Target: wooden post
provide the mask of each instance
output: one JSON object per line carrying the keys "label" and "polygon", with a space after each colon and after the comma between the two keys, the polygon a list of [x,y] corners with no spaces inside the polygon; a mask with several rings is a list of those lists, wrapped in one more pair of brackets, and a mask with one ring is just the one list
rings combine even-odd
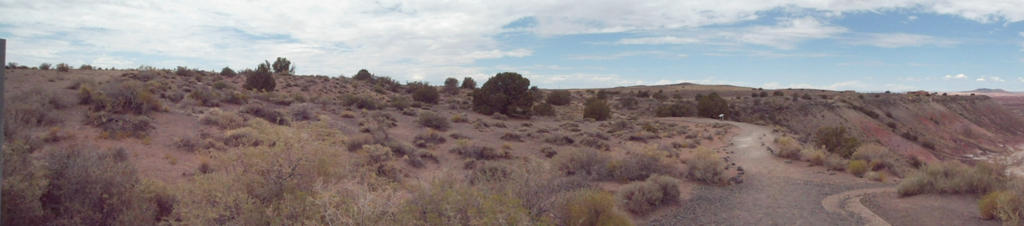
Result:
{"label": "wooden post", "polygon": [[[4,140],[3,131],[4,123],[3,118],[4,117],[0,116],[0,184],[3,180],[3,146]],[[6,39],[0,39],[0,67],[6,66]],[[0,69],[0,95],[4,94],[4,87],[5,73],[6,69]],[[3,112],[4,108],[4,98],[0,98],[0,112]],[[2,196],[2,186],[0,186],[0,196]],[[2,201],[0,201],[0,206],[3,206]]]}

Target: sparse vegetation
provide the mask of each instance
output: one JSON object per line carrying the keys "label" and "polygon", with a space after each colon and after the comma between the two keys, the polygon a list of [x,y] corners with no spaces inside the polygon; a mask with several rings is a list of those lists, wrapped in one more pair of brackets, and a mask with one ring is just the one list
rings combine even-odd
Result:
{"label": "sparse vegetation", "polygon": [[567,90],[556,90],[549,93],[546,98],[546,102],[551,105],[562,106],[570,104],[572,97],[571,93]]}
{"label": "sparse vegetation", "polygon": [[274,71],[274,73],[294,74],[295,68],[295,67],[287,58],[281,57],[277,57],[275,61],[272,66]]}
{"label": "sparse vegetation", "polygon": [[674,103],[672,104],[663,104],[658,106],[655,111],[655,117],[683,117],[695,115],[693,113],[692,107],[688,105],[680,103]]}
{"label": "sparse vegetation", "polygon": [[55,69],[60,72],[68,72],[71,70],[71,66],[65,63],[60,63],[56,65]]}
{"label": "sparse vegetation", "polygon": [[556,113],[553,106],[551,104],[545,103],[540,103],[533,106],[533,115],[542,116],[555,116]]}
{"label": "sparse vegetation", "polygon": [[972,167],[954,162],[944,162],[940,163],[927,165],[911,174],[900,183],[898,187],[898,193],[902,196],[908,196],[926,193],[956,193],[983,194],[998,189],[1003,186],[1006,180],[1001,167],[986,163],[981,163]]}
{"label": "sparse vegetation", "polygon": [[800,157],[801,146],[796,140],[791,137],[785,136],[780,136],[782,137],[777,137],[774,141],[778,150],[774,150],[774,155],[784,158],[792,159],[796,159]]}
{"label": "sparse vegetation", "polygon": [[862,160],[853,160],[848,162],[848,164],[846,168],[847,172],[848,172],[858,177],[862,177],[868,170],[868,164],[866,161]]}
{"label": "sparse vegetation", "polygon": [[244,107],[240,112],[254,116],[279,125],[289,125],[289,121],[285,115],[285,114],[279,111],[263,105],[248,105]]}
{"label": "sparse vegetation", "polygon": [[714,92],[706,96],[702,95],[696,95],[698,117],[699,115],[700,117],[713,118],[718,118],[720,114],[729,114],[729,106],[727,101],[718,94]]}
{"label": "sparse vegetation", "polygon": [[590,189],[583,189],[570,194],[562,209],[564,216],[562,223],[566,225],[633,225],[629,220],[627,216],[619,212],[615,208],[615,199],[612,194],[603,191]]}
{"label": "sparse vegetation", "polygon": [[444,89],[446,93],[451,94],[457,94],[458,92],[459,86],[459,82],[456,78],[452,78],[450,77],[445,80],[444,85]]}
{"label": "sparse vegetation", "polygon": [[584,108],[584,113],[583,118],[588,118],[600,121],[608,120],[611,116],[611,110],[607,103],[603,100],[596,98],[591,98],[586,101]]}
{"label": "sparse vegetation", "polygon": [[646,181],[630,183],[617,192],[618,199],[622,201],[622,206],[626,209],[633,213],[641,215],[645,215],[655,209],[659,206],[676,202],[679,200],[678,180],[671,177],[659,175],[652,175]]}
{"label": "sparse vegetation", "polygon": [[439,94],[437,90],[433,87],[428,84],[425,84],[421,86],[415,86],[412,94],[413,100],[425,103],[436,104],[439,99]]}
{"label": "sparse vegetation", "polygon": [[476,83],[474,79],[470,77],[465,77],[463,80],[461,85],[460,88],[465,89],[476,89]]}
{"label": "sparse vegetation", "polygon": [[232,77],[236,75],[237,73],[229,67],[225,67],[221,70],[220,75],[228,77]]}

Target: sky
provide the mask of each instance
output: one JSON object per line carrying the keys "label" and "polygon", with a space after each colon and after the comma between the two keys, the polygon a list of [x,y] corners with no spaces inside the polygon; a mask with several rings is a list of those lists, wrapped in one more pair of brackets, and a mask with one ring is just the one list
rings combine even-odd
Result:
{"label": "sky", "polygon": [[870,92],[922,90],[937,91],[963,91],[978,88],[998,88],[1024,92],[1024,0],[762,0],[572,1],[532,0],[442,1],[218,1],[214,0],[148,1],[0,0],[0,37],[8,40],[7,60],[34,67],[44,62],[134,69],[142,65],[170,68],[180,65],[207,70],[254,68],[260,62],[286,56],[297,67],[296,74],[350,76],[360,69],[401,81],[425,81],[439,85],[446,77],[472,77],[481,82],[501,71],[519,72],[540,88],[591,88],[682,83],[723,84],[768,88],[811,88]]}

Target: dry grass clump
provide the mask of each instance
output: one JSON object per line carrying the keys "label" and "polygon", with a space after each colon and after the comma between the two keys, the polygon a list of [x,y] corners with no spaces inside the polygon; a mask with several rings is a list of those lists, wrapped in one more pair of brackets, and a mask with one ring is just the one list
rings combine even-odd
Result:
{"label": "dry grass clump", "polygon": [[429,131],[426,133],[420,134],[414,137],[413,144],[418,147],[423,148],[427,148],[436,145],[445,143],[447,140],[443,135],[435,131]]}
{"label": "dry grass clump", "polygon": [[432,112],[421,112],[417,121],[422,126],[442,131],[448,130],[451,126],[447,118],[444,117]]}
{"label": "dry grass clump", "polygon": [[839,171],[843,171],[845,170],[847,165],[848,165],[848,160],[845,159],[835,154],[828,154],[825,158],[823,163],[825,167],[831,170]]}
{"label": "dry grass clump", "polygon": [[858,177],[861,177],[869,170],[867,161],[861,160],[853,160],[848,162],[848,164],[846,168],[846,171]]}
{"label": "dry grass clump", "polygon": [[1024,181],[1017,179],[1008,183],[1005,189],[991,192],[982,197],[978,202],[979,210],[983,219],[992,219],[997,218],[1003,221],[1003,225],[1019,225],[1024,223]]}
{"label": "dry grass clump", "polygon": [[213,108],[208,111],[201,116],[200,117],[200,123],[204,125],[209,125],[217,127],[221,129],[236,129],[245,126],[245,119],[236,113],[223,111],[218,108]]}
{"label": "dry grass clump", "polygon": [[289,110],[292,120],[297,121],[315,121],[319,120],[315,111],[315,105],[308,103],[304,103],[291,106]]}
{"label": "dry grass clump", "polygon": [[141,82],[130,80],[131,81],[114,82],[105,84],[100,92],[91,91],[91,88],[83,86],[79,96],[80,100],[79,102],[85,104],[92,104],[93,110],[98,111],[106,111],[112,113],[123,114],[130,113],[140,115],[147,114],[151,112],[164,110],[161,103]]}
{"label": "dry grass clump", "polygon": [[32,128],[57,125],[63,122],[63,119],[54,115],[54,111],[65,108],[69,105],[66,100],[54,94],[34,89],[5,99],[6,104],[4,111],[4,133],[5,137],[11,138],[15,133]]}
{"label": "dry grass clump", "polygon": [[150,130],[155,129],[150,118],[145,116],[129,115],[111,114],[103,112],[86,113],[84,124],[97,127],[102,130],[101,138],[117,139],[129,137],[138,138],[145,138]]}
{"label": "dry grass clump", "polygon": [[514,169],[505,163],[488,161],[474,168],[468,179],[471,184],[486,184],[502,182],[508,180],[512,177]]}
{"label": "dry grass clump", "polygon": [[402,204],[398,217],[400,222],[396,225],[522,225],[531,224],[528,211],[520,204],[516,198],[501,194],[471,187],[461,183],[446,181],[434,183],[427,188],[414,192],[409,200]]}
{"label": "dry grass clump", "polygon": [[464,144],[460,144],[460,145],[450,150],[450,152],[454,153],[466,158],[470,158],[478,160],[488,160],[505,159],[509,159],[512,157],[508,151],[499,151],[493,148],[485,146],[481,146]]}
{"label": "dry grass clump", "polygon": [[616,204],[614,196],[610,193],[593,189],[582,189],[569,194],[561,210],[563,218],[561,222],[565,225],[633,225],[626,215],[616,210],[615,205]]}
{"label": "dry grass clump", "polygon": [[285,114],[279,111],[263,105],[248,105],[243,107],[240,112],[252,115],[265,120],[272,123],[280,125],[290,125],[289,121],[285,115]]}
{"label": "dry grass clump", "polygon": [[945,162],[936,164],[930,164],[919,170],[914,172],[900,183],[898,189],[898,193],[902,196],[908,196],[926,193],[958,193],[983,194],[1000,188],[1005,184],[1006,178],[1003,174],[1003,168],[996,165],[985,163],[980,163],[972,167],[954,162]]}
{"label": "dry grass clump", "polygon": [[805,148],[800,152],[801,160],[807,161],[813,165],[823,165],[825,161],[826,157],[826,153],[822,150],[815,148]]}
{"label": "dry grass clump", "polygon": [[633,181],[642,180],[648,178],[652,175],[659,174],[668,173],[671,166],[668,165],[661,162],[659,157],[653,154],[647,153],[639,153],[637,154],[631,154],[621,159],[609,162],[607,168],[611,178],[622,181]]}
{"label": "dry grass clump", "polygon": [[617,192],[617,196],[625,209],[635,214],[641,215],[645,215],[660,206],[666,204],[677,202],[680,194],[678,188],[679,180],[671,177],[659,175],[653,175],[646,180],[647,181],[630,183]]}
{"label": "dry grass clump", "polygon": [[687,177],[693,180],[699,181],[711,184],[722,184],[726,182],[726,179],[724,173],[726,164],[724,160],[723,160],[714,153],[705,149],[699,149],[691,159],[687,160]]}
{"label": "dry grass clump", "polygon": [[774,154],[779,157],[791,159],[796,159],[800,158],[801,147],[799,143],[794,139],[790,137],[786,136],[781,136],[774,140],[777,149]]}
{"label": "dry grass clump", "polygon": [[873,144],[866,144],[859,146],[855,152],[851,155],[851,159],[856,160],[863,160],[868,162],[869,168],[873,171],[888,169],[892,172],[898,175],[901,175],[907,171],[909,171],[910,166],[902,158],[891,152],[886,148],[880,145],[871,143]]}
{"label": "dry grass clump", "polygon": [[262,142],[257,136],[255,131],[251,128],[246,127],[246,128],[235,129],[226,131],[225,134],[223,143],[227,146],[234,147],[259,146]]}
{"label": "dry grass clump", "polygon": [[215,107],[219,106],[223,98],[220,92],[213,89],[203,87],[193,90],[188,96],[189,99],[191,99],[201,106],[210,107]]}
{"label": "dry grass clump", "polygon": [[347,106],[354,107],[359,109],[374,110],[380,109],[381,107],[376,100],[371,97],[364,95],[343,95],[342,98],[342,105]]}
{"label": "dry grass clump", "polygon": [[604,153],[594,150],[585,150],[575,150],[565,151],[556,158],[555,162],[559,170],[570,176],[579,176],[591,179],[607,178],[610,173],[608,169],[608,166],[611,161],[611,157]]}

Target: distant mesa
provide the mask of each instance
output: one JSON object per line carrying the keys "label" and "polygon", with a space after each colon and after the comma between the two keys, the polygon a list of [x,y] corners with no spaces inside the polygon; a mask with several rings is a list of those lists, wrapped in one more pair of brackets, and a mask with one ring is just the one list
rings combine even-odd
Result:
{"label": "distant mesa", "polygon": [[1009,93],[1008,91],[1001,89],[980,88],[970,91],[966,91],[966,92],[977,93]]}

